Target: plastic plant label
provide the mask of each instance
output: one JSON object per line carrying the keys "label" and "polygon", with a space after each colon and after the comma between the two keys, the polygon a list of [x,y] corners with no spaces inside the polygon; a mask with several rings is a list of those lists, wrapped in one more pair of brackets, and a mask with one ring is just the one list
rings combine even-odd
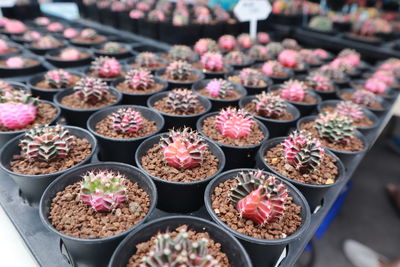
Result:
{"label": "plastic plant label", "polygon": [[11,7],[15,5],[16,1],[17,0],[0,0],[0,7]]}
{"label": "plastic plant label", "polygon": [[234,12],[237,18],[242,22],[254,20],[264,20],[268,17],[272,10],[271,4],[266,0],[240,0],[234,9]]}

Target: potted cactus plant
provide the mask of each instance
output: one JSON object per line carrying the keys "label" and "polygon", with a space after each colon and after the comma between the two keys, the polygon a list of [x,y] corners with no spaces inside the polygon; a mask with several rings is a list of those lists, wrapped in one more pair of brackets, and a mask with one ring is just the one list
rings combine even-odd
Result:
{"label": "potted cactus plant", "polygon": [[242,109],[227,108],[222,110],[219,112],[215,112],[204,115],[198,121],[196,126],[198,131],[206,138],[216,142],[222,149],[229,160],[226,165],[226,169],[230,169],[240,167],[251,167],[255,165],[254,155],[264,140],[268,139],[269,135],[268,129],[264,125],[264,124],[257,120],[248,112]]}
{"label": "potted cactus plant", "polygon": [[15,45],[12,44],[3,39],[0,39],[0,56],[9,55],[13,55],[20,54],[21,52],[21,48],[20,50],[19,46]]}
{"label": "potted cactus plant", "polygon": [[113,57],[117,59],[122,59],[132,56],[130,47],[126,44],[115,42],[110,42],[112,41],[96,46],[94,50],[94,54],[98,57],[103,56],[109,57]]}
{"label": "potted cactus plant", "polygon": [[365,80],[354,80],[350,82],[351,87],[357,89],[366,90],[371,92],[388,100],[394,100],[397,95],[398,94],[391,89],[386,82],[382,80],[375,77],[372,77]]}
{"label": "potted cactus plant", "polygon": [[156,76],[163,80],[168,82],[169,86],[169,89],[178,88],[189,88],[196,82],[201,80],[205,77],[202,72],[193,68],[193,66],[185,61],[174,61],[169,64],[165,70],[160,70],[156,71]]}
{"label": "potted cactus plant", "polygon": [[2,149],[0,155],[0,168],[12,178],[17,184],[21,191],[21,196],[29,202],[32,206],[37,206],[42,195],[47,186],[58,176],[80,165],[89,163],[97,147],[96,139],[87,131],[77,127],[56,125],[58,126],[45,126],[31,129],[9,141]]}
{"label": "potted cactus plant", "polygon": [[68,252],[71,264],[80,265],[89,263],[98,266],[107,266],[114,250],[126,235],[144,223],[154,209],[157,201],[157,195],[154,183],[142,172],[136,168],[126,164],[113,162],[87,164],[63,174],[48,187],[42,197],[39,210],[41,221],[50,232],[60,237]]}
{"label": "potted cactus plant", "polygon": [[86,73],[88,77],[98,78],[110,84],[111,83],[115,81],[116,79],[121,78],[123,77],[125,73],[123,68],[121,64],[116,58],[99,56],[93,62],[92,60],[91,66],[87,68]]}
{"label": "potted cactus plant", "polygon": [[321,97],[322,100],[336,98],[337,88],[337,87],[328,75],[321,71],[315,71],[310,73],[309,74],[309,75],[305,77],[304,81],[308,88],[310,88]]}
{"label": "potted cactus plant", "polygon": [[70,40],[71,44],[76,46],[88,48],[92,46],[101,44],[106,42],[107,38],[105,36],[98,34],[96,30],[88,28],[84,29],[83,29],[77,37]]}
{"label": "potted cactus plant", "polygon": [[258,94],[263,91],[266,91],[273,83],[271,79],[266,76],[256,69],[252,68],[246,68],[239,71],[235,71],[232,73],[226,75],[227,80],[229,80],[235,83],[241,84],[247,91],[249,95],[253,95]]}
{"label": "potted cactus plant", "polygon": [[249,49],[255,44],[251,38],[251,36],[247,33],[242,33],[237,36],[237,40],[238,46],[242,49]]}
{"label": "potted cactus plant", "polygon": [[292,69],[296,74],[303,74],[307,72],[308,70],[308,66],[304,61],[302,56],[299,51],[298,51],[291,49],[285,49],[279,53],[277,60],[281,63],[284,67]]}
{"label": "potted cactus plant", "polygon": [[169,61],[176,61],[180,60],[189,62],[190,63],[194,63],[198,58],[196,54],[194,52],[189,46],[183,45],[173,45],[168,51],[167,53],[163,53],[162,52],[161,57]]}
{"label": "potted cactus plant", "polygon": [[194,128],[197,120],[211,109],[211,102],[205,97],[198,95],[187,89],[178,88],[171,91],[158,93],[151,96],[147,102],[147,106],[160,112],[163,116],[165,120],[165,128],[168,129],[175,127],[182,127],[186,126]]}
{"label": "potted cactus plant", "polygon": [[167,66],[167,65],[166,61],[159,57],[154,53],[150,52],[142,52],[135,56],[134,61],[129,60],[127,63],[129,67],[136,68],[141,68],[149,70],[153,72],[163,69]]}
{"label": "potted cactus plant", "polygon": [[235,36],[229,34],[225,34],[225,35],[220,36],[218,40],[218,47],[220,51],[225,52],[229,52],[235,50],[237,47],[237,42]]}
{"label": "potted cactus plant", "polygon": [[350,79],[348,75],[344,72],[344,67],[340,65],[335,65],[335,66],[328,64],[321,66],[317,71],[326,76],[330,78],[334,83],[334,84],[340,88],[345,88],[349,86]]}
{"label": "potted cactus plant", "polygon": [[164,119],[158,112],[142,106],[125,105],[123,106],[115,106],[106,108],[98,111],[90,116],[87,122],[87,128],[96,137],[99,142],[100,153],[99,156],[102,161],[114,161],[134,164],[134,153],[141,142],[146,139],[160,132],[164,127]]}
{"label": "potted cactus plant", "polygon": [[348,101],[352,101],[354,103],[362,106],[370,110],[375,113],[380,115],[388,109],[389,105],[381,96],[378,96],[371,92],[367,90],[353,89],[343,89],[339,91],[338,90],[337,95],[340,99]]}
{"label": "potted cactus plant", "polygon": [[77,82],[73,88],[68,89],[58,92],[54,97],[55,104],[61,108],[63,115],[68,123],[69,124],[82,127],[82,128],[86,127],[86,122],[90,115],[98,110],[107,106],[116,105],[121,101],[122,97],[121,93],[118,91],[109,87],[106,83],[101,80],[96,78],[86,77]]}
{"label": "potted cactus plant", "polygon": [[247,55],[251,58],[256,62],[264,62],[271,59],[270,55],[266,46],[260,45],[254,45],[253,47],[248,50]]}
{"label": "potted cactus plant", "polygon": [[220,78],[224,77],[224,75],[232,71],[233,69],[231,66],[225,63],[222,54],[218,52],[207,52],[202,55],[201,56],[200,61],[193,64],[193,67],[200,70],[205,74],[206,78]]}
{"label": "potted cactus plant", "polygon": [[224,59],[225,63],[234,67],[234,69],[242,69],[248,67],[254,63],[254,59],[248,56],[244,53],[242,51],[236,50],[237,51],[232,51],[227,53],[224,57]]}
{"label": "potted cactus plant", "polygon": [[270,60],[263,63],[265,64],[256,65],[256,68],[260,68],[261,73],[265,75],[271,79],[275,83],[281,83],[288,80],[292,78],[294,74],[292,70],[284,67],[279,61],[275,60]]}
{"label": "potted cactus plant", "polygon": [[244,97],[239,101],[239,107],[246,110],[251,113],[259,120],[268,128],[270,133],[270,137],[274,137],[286,135],[291,127],[295,126],[296,121],[300,118],[300,113],[296,107],[286,101],[278,95],[271,93],[262,92],[262,93],[254,96],[250,96]]}
{"label": "potted cactus plant", "polygon": [[199,54],[197,55],[202,55],[208,52],[218,52],[218,46],[217,42],[212,39],[208,38],[201,38],[195,43],[194,48],[195,53]]}
{"label": "potted cactus plant", "polygon": [[210,182],[206,189],[204,199],[208,213],[216,223],[236,237],[242,244],[250,256],[253,266],[274,266],[286,245],[303,234],[310,224],[310,210],[303,196],[293,185],[270,173],[253,169],[235,169],[220,174]]}
{"label": "potted cactus plant", "polygon": [[38,96],[41,99],[52,101],[54,96],[58,91],[74,87],[77,82],[82,78],[81,74],[67,71],[63,69],[56,69],[48,71],[44,74],[41,74],[34,76],[30,79],[28,84],[34,96]]}
{"label": "potted cactus plant", "polygon": [[45,55],[45,59],[50,63],[59,68],[70,68],[77,67],[89,64],[92,60],[92,55],[90,51],[81,48],[67,47],[67,48],[51,51]]}
{"label": "potted cactus plant", "polygon": [[19,35],[21,34],[11,35],[10,37],[12,40],[18,43],[23,44],[28,43],[39,40],[42,36],[42,34],[40,31],[34,30],[29,30],[24,33],[25,34]]}
{"label": "potted cactus plant", "polygon": [[188,128],[183,128],[176,130],[171,130],[167,133],[157,135],[146,140],[140,145],[136,151],[135,158],[137,166],[150,176],[156,184],[159,199],[158,208],[164,211],[171,212],[190,212],[198,210],[203,204],[203,197],[205,188],[208,182],[213,179],[216,175],[222,171],[225,165],[225,157],[223,152],[214,142],[204,139],[199,133]]}
{"label": "potted cactus plant", "polygon": [[308,65],[310,69],[311,68],[314,68],[319,67],[324,64],[324,62],[320,57],[316,56],[313,50],[311,49],[306,49],[302,48],[304,49],[299,50],[300,55],[304,63]]}
{"label": "potted cactus plant", "polygon": [[65,42],[63,42],[59,40],[51,35],[45,35],[38,40],[32,42],[28,44],[26,44],[27,48],[29,49],[36,54],[41,55],[43,55],[52,50],[66,46]]}
{"label": "potted cactus plant", "polygon": [[283,45],[279,42],[271,42],[266,45],[267,52],[270,58],[273,59],[277,59],[279,54],[284,50],[284,49]]}
{"label": "potted cactus plant", "polygon": [[319,33],[331,35],[335,34],[335,33],[333,29],[333,23],[330,17],[319,15],[321,16],[314,16],[310,21],[307,28],[306,26],[307,31],[308,30],[314,31]]}
{"label": "potted cactus plant", "polygon": [[32,56],[26,55],[18,55],[16,56],[8,56],[4,58],[0,59],[0,78],[5,77],[24,76],[33,74],[44,70],[40,59]]}

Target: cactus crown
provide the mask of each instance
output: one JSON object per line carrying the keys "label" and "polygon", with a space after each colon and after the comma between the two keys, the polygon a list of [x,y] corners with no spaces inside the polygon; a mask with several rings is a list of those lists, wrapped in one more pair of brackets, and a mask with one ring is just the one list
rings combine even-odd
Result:
{"label": "cactus crown", "polygon": [[126,191],[127,191],[126,186],[127,178],[123,175],[117,172],[109,170],[104,171],[100,170],[90,171],[83,175],[82,178],[80,193],[79,195],[82,202],[90,206],[97,212],[110,212],[116,209],[120,203],[124,202],[127,198]]}
{"label": "cactus crown", "polygon": [[253,44],[253,42],[249,34],[247,33],[244,33],[240,34],[237,38],[237,40],[238,44],[244,48],[250,48]]}
{"label": "cactus crown", "polygon": [[230,95],[235,89],[234,90],[234,85],[229,81],[222,79],[214,79],[207,83],[206,89],[211,96],[211,97],[218,98],[225,98],[225,97]]}
{"label": "cactus crown", "polygon": [[246,136],[250,134],[252,126],[255,122],[251,114],[246,111],[242,109],[227,108],[221,110],[217,116],[215,122],[215,127],[223,136],[238,139],[236,138],[241,138]]}
{"label": "cactus crown", "polygon": [[154,9],[156,10],[151,10],[148,14],[148,20],[152,22],[161,22],[166,20],[165,14],[160,10]]}
{"label": "cactus crown", "polygon": [[177,112],[190,113],[195,112],[196,105],[198,105],[199,101],[197,95],[195,94],[191,91],[187,89],[182,89],[178,88],[173,90],[168,93],[167,98],[166,105],[174,111]]}
{"label": "cactus crown", "polygon": [[203,138],[195,131],[193,131],[189,128],[185,128],[182,130],[170,130],[167,137],[161,137],[160,142],[160,146],[163,152],[164,160],[167,164],[176,168],[181,169],[190,169],[199,166],[203,162],[204,153],[207,149],[207,144]]}
{"label": "cactus crown", "polygon": [[232,35],[222,35],[218,40],[219,49],[220,47],[223,50],[231,50],[235,48],[236,46],[236,38]]}
{"label": "cactus crown", "polygon": [[171,59],[176,60],[188,61],[188,62],[192,61],[194,57],[194,53],[190,47],[185,45],[175,45],[171,47],[168,53],[168,55]]}
{"label": "cactus crown", "polygon": [[173,80],[181,81],[188,80],[189,78],[192,74],[193,69],[191,64],[190,64],[185,61],[174,61],[167,66],[166,73],[167,77]]}
{"label": "cactus crown", "polygon": [[57,70],[52,70],[47,72],[45,75],[45,79],[49,85],[51,87],[56,89],[67,88],[71,81],[71,74],[68,72],[64,70],[60,69],[55,69]]}
{"label": "cactus crown", "polygon": [[327,140],[332,143],[336,143],[341,144],[339,143],[347,144],[354,135],[354,127],[352,121],[346,117],[341,116],[337,113],[324,113],[319,115],[319,116],[315,121],[315,126],[314,126],[318,133],[320,137]]}
{"label": "cactus crown", "polygon": [[285,99],[289,101],[299,102],[303,101],[307,93],[307,87],[304,82],[297,80],[290,80],[281,85],[281,96]]}
{"label": "cactus crown", "polygon": [[316,16],[312,18],[309,24],[309,27],[317,30],[324,31],[331,31],[333,27],[333,24],[330,18],[326,16]]}
{"label": "cactus crown", "polygon": [[217,43],[213,40],[209,38],[202,38],[197,41],[194,47],[194,49],[196,53],[201,55],[207,52],[216,52],[218,51],[218,47]]}
{"label": "cactus crown", "polygon": [[359,105],[354,103],[350,101],[343,101],[339,103],[338,103],[335,109],[336,112],[341,116],[347,117],[348,118],[355,122],[361,121],[360,120],[364,117],[362,108]]}
{"label": "cactus crown", "polygon": [[51,35],[45,35],[36,42],[37,46],[44,49],[57,47],[60,43],[58,40]]}
{"label": "cactus crown", "polygon": [[258,70],[250,68],[245,68],[241,70],[239,75],[241,83],[245,86],[256,86],[254,87],[260,86],[262,81],[263,81],[262,75]]}
{"label": "cactus crown", "polygon": [[289,38],[285,38],[282,42],[282,46],[286,49],[290,49],[297,50],[299,48],[299,44],[298,43],[295,39]]}
{"label": "cactus crown", "polygon": [[143,124],[143,118],[140,112],[136,111],[132,108],[120,108],[115,112],[111,114],[112,125],[114,129],[118,132],[126,134],[133,133],[139,131]]}
{"label": "cactus crown", "polygon": [[93,61],[91,65],[91,69],[98,77],[105,78],[112,78],[117,76],[120,74],[122,67],[121,65],[116,58],[112,57],[108,57],[100,56]]}
{"label": "cactus crown", "polygon": [[284,48],[281,43],[277,42],[271,42],[267,44],[266,47],[268,53],[271,57],[276,58],[284,49]]}
{"label": "cactus crown", "polygon": [[284,66],[277,61],[275,60],[272,60],[265,62],[262,67],[262,71],[265,75],[272,76],[281,76],[286,73],[285,70]]}
{"label": "cactus crown", "polygon": [[90,28],[86,28],[81,31],[80,36],[82,38],[91,40],[96,38],[98,34],[96,30]]}
{"label": "cactus crown", "polygon": [[323,156],[325,152],[320,143],[316,138],[314,138],[308,133],[304,131],[294,131],[283,143],[284,156],[287,163],[291,165],[297,170],[302,173],[306,173],[311,172],[317,168],[320,164]]}
{"label": "cactus crown", "polygon": [[102,100],[105,96],[105,95],[109,93],[109,88],[105,82],[104,82],[100,79],[96,78],[86,77],[77,82],[74,87],[75,94],[82,100],[87,103],[92,104],[94,104]]}
{"label": "cactus crown", "polygon": [[10,102],[16,103],[31,104],[36,105],[37,101],[37,98],[34,98],[30,93],[23,90],[17,90],[13,89],[10,85],[10,88],[4,87],[5,88],[0,88],[0,103],[12,103]]}
{"label": "cactus crown", "polygon": [[121,44],[117,42],[108,42],[103,45],[103,50],[107,53],[117,53],[123,48]]}
{"label": "cactus crown", "polygon": [[219,267],[219,262],[212,255],[208,254],[208,238],[203,238],[194,242],[190,240],[189,235],[186,229],[181,229],[178,234],[174,237],[167,233],[163,234],[159,234],[156,238],[149,254],[141,259],[142,263],[140,266],[146,267],[167,266],[196,266]]}
{"label": "cactus crown", "polygon": [[324,92],[331,91],[333,87],[333,84],[330,78],[321,71],[315,71],[317,72],[312,72],[306,79],[307,84],[315,90]]}
{"label": "cactus crown", "polygon": [[243,65],[247,63],[247,58],[245,54],[243,52],[234,50],[236,51],[232,51],[227,54],[226,54],[224,58],[226,63],[232,65]]}
{"label": "cactus crown", "polygon": [[288,197],[288,191],[285,185],[274,176],[270,175],[268,176],[260,170],[255,171],[244,171],[239,173],[235,178],[237,182],[236,186],[231,189],[230,199],[236,206],[239,213],[240,217],[252,220],[259,225],[263,225],[267,223],[273,223],[281,220],[285,213],[285,202]]}
{"label": "cactus crown", "polygon": [[351,98],[352,102],[353,102],[360,105],[369,106],[376,102],[376,98],[375,94],[369,91],[365,90],[357,90],[352,94]]}
{"label": "cactus crown", "polygon": [[270,92],[266,93],[264,90],[261,94],[256,95],[256,97],[253,101],[255,104],[257,114],[264,117],[269,118],[275,119],[281,117],[285,113],[287,106],[286,102],[278,95],[276,95]]}
{"label": "cactus crown", "polygon": [[387,84],[383,81],[377,78],[373,77],[367,79],[364,84],[364,89],[372,92],[379,95],[384,94],[389,88]]}
{"label": "cactus crown", "polygon": [[158,63],[158,58],[156,54],[151,52],[142,52],[138,54],[135,59],[135,64],[136,64],[140,67],[147,67],[147,68],[156,66],[160,63]]}
{"label": "cactus crown", "polygon": [[135,69],[128,71],[128,72],[125,77],[125,83],[127,83],[129,87],[130,88],[136,90],[145,90],[151,88],[155,83],[154,79],[154,75],[149,71],[145,69]]}
{"label": "cactus crown", "polygon": [[224,66],[224,63],[222,54],[218,52],[205,52],[201,57],[201,62],[204,69],[210,71],[219,71],[223,70]]}
{"label": "cactus crown", "polygon": [[69,131],[60,125],[54,126],[46,126],[39,128],[34,128],[26,132],[24,137],[20,140],[20,146],[23,154],[26,158],[31,159],[39,160],[49,162],[52,160],[59,158],[65,158],[68,154],[72,146],[75,142],[75,137],[70,135]]}
{"label": "cactus crown", "polygon": [[265,60],[269,58],[269,56],[268,51],[266,47],[262,45],[255,45],[249,49],[248,54],[251,58],[258,60]]}

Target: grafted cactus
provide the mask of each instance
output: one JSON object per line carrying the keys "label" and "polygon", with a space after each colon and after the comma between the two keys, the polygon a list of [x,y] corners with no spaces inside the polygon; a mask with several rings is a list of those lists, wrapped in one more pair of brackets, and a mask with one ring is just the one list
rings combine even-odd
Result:
{"label": "grafted cactus", "polygon": [[356,122],[360,121],[363,117],[363,111],[361,107],[357,104],[354,103],[350,101],[342,101],[336,106],[335,111],[341,116],[347,117],[348,118],[355,122]]}
{"label": "grafted cactus", "polygon": [[376,102],[376,98],[375,94],[369,91],[365,90],[357,90],[352,94],[351,98],[352,102],[356,103],[357,104],[365,106],[369,106]]}
{"label": "grafted cactus", "polygon": [[257,97],[252,101],[256,104],[255,105],[257,114],[264,117],[269,118],[275,119],[280,117],[285,113],[287,106],[286,102],[278,95],[276,95],[272,93],[271,92],[267,93],[263,91],[261,94],[255,96]]}
{"label": "grafted cactus", "polygon": [[366,80],[364,85],[364,89],[369,91],[375,94],[381,95],[383,94],[389,89],[386,83],[383,81],[376,78],[368,78],[370,79]]}
{"label": "grafted cactus", "polygon": [[228,81],[221,79],[214,79],[207,83],[206,89],[211,96],[211,97],[218,98],[216,97],[223,98],[224,98],[229,95],[234,91],[234,87],[232,83]]}
{"label": "grafted cactus", "polygon": [[52,70],[47,72],[45,75],[45,79],[50,87],[57,89],[66,88],[71,83],[72,77],[70,73],[62,69],[55,69],[57,70]]}
{"label": "grafted cactus", "polygon": [[289,101],[299,102],[303,101],[307,93],[306,91],[307,89],[305,83],[297,80],[290,80],[286,82],[281,86],[281,96],[285,99]]}
{"label": "grafted cactus", "polygon": [[198,96],[191,91],[187,89],[174,89],[168,93],[167,98],[166,105],[174,111],[179,112],[194,112],[196,107],[199,103]]}
{"label": "grafted cactus", "polygon": [[91,69],[98,77],[103,78],[113,78],[118,77],[121,73],[122,67],[120,63],[115,58],[111,57],[105,57],[101,56],[97,58],[92,62]]}
{"label": "grafted cactus", "polygon": [[207,52],[201,56],[201,62],[204,69],[208,71],[212,71],[216,72],[218,71],[222,71],[224,67],[223,55],[217,52]]}
{"label": "grafted cactus", "polygon": [[187,80],[192,74],[193,69],[191,64],[188,63],[184,61],[174,61],[167,66],[166,73],[167,77],[173,80],[182,81]]}
{"label": "grafted cactus", "polygon": [[73,89],[74,89],[76,95],[83,101],[92,104],[94,104],[104,99],[105,95],[109,93],[109,88],[105,82],[104,82],[100,79],[96,78],[86,77],[77,82]]}
{"label": "grafted cactus", "polygon": [[236,38],[232,35],[228,35],[228,34],[226,35],[222,35],[218,40],[218,45],[221,50],[226,51],[230,51],[235,49],[237,44],[236,42]]}
{"label": "grafted cactus", "polygon": [[281,52],[280,53],[278,57],[278,61],[285,67],[294,69],[301,68],[303,65],[302,57],[300,53],[298,51],[290,49],[286,49]]}
{"label": "grafted cactus", "polygon": [[248,62],[247,57],[243,52],[239,51],[232,51],[225,55],[224,59],[227,64],[234,65],[244,65]]}
{"label": "grafted cactus", "polygon": [[286,71],[285,73],[285,69],[282,64],[275,60],[271,60],[264,63],[261,70],[265,75],[275,77],[280,77],[288,75]]}
{"label": "grafted cactus", "polygon": [[242,69],[239,74],[240,82],[245,86],[252,86],[257,87],[261,86],[261,84],[263,80],[262,75],[258,70],[250,68],[244,68],[246,69]]}
{"label": "grafted cactus", "polygon": [[315,126],[314,126],[318,133],[320,137],[327,140],[332,143],[345,144],[349,143],[354,134],[354,129],[353,123],[351,120],[336,113],[322,113],[315,121]]}
{"label": "grafted cactus", "polygon": [[155,83],[154,79],[154,75],[149,71],[145,69],[133,69],[128,72],[125,77],[125,82],[128,86],[130,88],[136,90],[145,90],[151,88]]}
{"label": "grafted cactus", "polygon": [[113,128],[118,132],[124,133],[126,134],[138,132],[141,128],[143,124],[143,118],[141,114],[137,111],[132,108],[123,108],[119,109],[115,112],[111,114],[112,124]]}
{"label": "grafted cactus", "polygon": [[252,47],[254,43],[253,42],[249,34],[245,33],[241,33],[237,38],[237,41],[240,46],[244,48],[248,48]]}
{"label": "grafted cactus", "polygon": [[284,48],[281,43],[277,42],[270,42],[266,47],[267,51],[271,58],[276,58],[284,49]]}
{"label": "grafted cactus", "polygon": [[312,72],[306,79],[307,84],[315,90],[317,91],[324,92],[332,91],[333,87],[333,84],[330,78],[322,72],[320,71],[315,71],[317,72]]}
{"label": "grafted cactus", "polygon": [[256,60],[262,61],[263,60],[267,60],[269,57],[268,51],[266,47],[261,45],[255,45],[249,49],[248,55],[252,58]]}
{"label": "grafted cactus", "polygon": [[207,52],[216,52],[218,51],[218,47],[217,43],[213,40],[209,38],[202,38],[197,41],[194,47],[195,52],[200,55],[201,55]]}
{"label": "grafted cactus", "polygon": [[190,47],[183,45],[175,45],[171,47],[168,53],[168,56],[172,59],[176,61],[179,60],[191,62],[194,58],[194,53]]}
{"label": "grafted cactus", "polygon": [[160,63],[158,63],[158,58],[156,54],[151,52],[142,52],[138,54],[135,59],[135,65],[136,63],[139,67],[146,68],[151,68],[156,66]]}
{"label": "grafted cactus", "polygon": [[255,122],[253,118],[250,113],[242,109],[238,110],[234,108],[229,108],[225,109],[222,109],[217,116],[215,122],[215,127],[223,136],[231,138],[235,138],[235,139],[244,137],[250,134],[251,128]]}

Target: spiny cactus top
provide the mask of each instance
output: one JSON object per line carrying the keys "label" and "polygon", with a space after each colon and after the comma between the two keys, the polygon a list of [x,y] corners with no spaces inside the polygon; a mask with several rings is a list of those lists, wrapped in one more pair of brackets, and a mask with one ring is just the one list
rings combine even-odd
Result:
{"label": "spiny cactus top", "polygon": [[38,160],[48,162],[55,159],[60,158],[65,158],[68,154],[72,146],[75,142],[75,137],[70,134],[69,131],[60,125],[54,126],[46,126],[38,128],[34,128],[26,132],[24,137],[21,139],[20,144],[21,149],[24,156],[29,159]]}
{"label": "spiny cactus top", "polygon": [[244,86],[248,86],[259,87],[263,81],[263,79],[262,75],[258,70],[250,68],[245,68],[241,70],[239,74],[240,81]]}
{"label": "spiny cactus top", "polygon": [[63,49],[60,53],[59,56],[62,60],[71,61],[79,60],[81,58],[81,54],[79,50],[75,48],[65,48],[67,49]]}
{"label": "spiny cactus top", "polygon": [[123,49],[123,47],[120,43],[116,42],[108,42],[103,45],[103,51],[107,53],[116,53],[120,52],[121,49]]}
{"label": "spiny cactus top", "polygon": [[52,70],[47,72],[45,75],[45,79],[50,87],[55,89],[59,89],[68,87],[71,82],[72,77],[70,73],[62,69],[55,69],[57,70]]}
{"label": "spiny cactus top", "polygon": [[42,34],[37,31],[33,31],[31,30],[26,32],[25,32],[22,37],[23,40],[30,41],[34,41],[39,40],[42,36]]}
{"label": "spiny cactus top", "polygon": [[222,35],[218,40],[218,45],[220,49],[226,51],[230,51],[236,48],[236,38],[232,35]]}
{"label": "spiny cactus top", "polygon": [[233,138],[241,138],[246,136],[250,134],[252,126],[255,122],[251,114],[246,111],[242,109],[238,110],[234,108],[227,108],[221,110],[217,116],[215,122],[215,126],[219,133],[226,137]]}
{"label": "spiny cactus top", "polygon": [[284,49],[284,48],[281,43],[277,42],[270,42],[270,43],[266,45],[266,46],[268,53],[272,58],[276,58]]}
{"label": "spiny cactus top", "polygon": [[347,117],[353,121],[356,122],[360,121],[363,117],[363,111],[361,107],[357,104],[354,103],[350,101],[342,101],[336,106],[335,111],[341,116]]}
{"label": "spiny cactus top", "polygon": [[202,38],[197,41],[194,47],[195,52],[200,55],[201,55],[207,52],[216,52],[218,51],[218,47],[217,43],[213,40],[209,38]]}
{"label": "spiny cactus top", "polygon": [[180,266],[195,267],[220,267],[218,260],[208,253],[208,239],[202,238],[194,242],[190,240],[189,233],[183,229],[174,237],[167,233],[163,234],[158,234],[150,251],[149,255],[145,256],[141,259],[141,263],[140,267],[162,267],[167,266],[176,267]]}
{"label": "spiny cactus top", "polygon": [[323,156],[325,152],[320,143],[316,138],[314,138],[308,133],[304,131],[295,131],[288,136],[283,143],[284,155],[286,162],[293,166],[297,170],[302,173],[306,173],[311,172],[317,168],[320,164]]}
{"label": "spiny cactus top", "polygon": [[301,102],[303,101],[307,93],[307,87],[304,82],[302,82],[298,80],[290,80],[281,85],[281,96],[288,101]]}
{"label": "spiny cactus top", "polygon": [[27,60],[25,58],[18,56],[13,56],[15,57],[11,57],[6,60],[6,67],[11,68],[22,68],[26,66]]}
{"label": "spiny cactus top", "polygon": [[92,62],[91,69],[98,77],[103,78],[113,78],[118,77],[121,73],[122,67],[120,63],[115,58],[111,57],[105,57],[101,56],[97,58]]}
{"label": "spiny cactus top", "polygon": [[379,70],[375,72],[374,72],[371,77],[372,78],[380,80],[389,86],[396,83],[396,78],[394,73],[389,71],[383,70]]}
{"label": "spiny cactus top", "polygon": [[181,60],[191,62],[194,58],[194,53],[190,47],[185,45],[174,45],[169,49],[168,54],[169,58],[173,59],[174,60]]}
{"label": "spiny cactus top", "polygon": [[286,49],[281,52],[280,53],[278,57],[278,61],[285,67],[294,69],[301,68],[303,65],[302,57],[300,53],[298,51],[290,49]]}
{"label": "spiny cactus top", "polygon": [[212,79],[214,80],[209,81],[206,87],[207,92],[212,96],[210,97],[219,98],[224,98],[230,95],[235,89],[233,84],[229,81],[222,79]]}
{"label": "spiny cactus top", "polygon": [[112,124],[113,128],[118,132],[126,134],[138,132],[142,126],[143,124],[143,118],[140,112],[137,111],[132,108],[121,108],[111,114]]}
{"label": "spiny cactus top", "polygon": [[127,83],[129,87],[130,88],[136,90],[144,90],[149,89],[153,87],[155,83],[154,79],[154,75],[149,71],[145,69],[135,69],[128,71],[128,72],[125,77],[125,83]]}
{"label": "spiny cactus top", "polygon": [[224,62],[222,54],[218,52],[205,52],[201,57],[201,62],[204,69],[208,71],[216,71],[214,72],[222,71],[224,68]]}
{"label": "spiny cactus top", "polygon": [[245,65],[247,62],[248,64],[248,59],[246,55],[242,52],[238,50],[236,51],[232,51],[225,55],[224,59],[227,64],[234,65]]}
{"label": "spiny cactus top", "polygon": [[192,65],[188,63],[185,61],[174,61],[167,66],[166,70],[166,74],[168,78],[173,80],[180,81],[184,81],[189,79],[192,74],[193,70]]}
{"label": "spiny cactus top", "polygon": [[336,67],[329,64],[326,64],[319,69],[319,73],[320,72],[331,79],[337,81],[342,81],[346,80],[347,76],[345,72],[345,68],[340,67]]}
{"label": "spiny cactus top", "polygon": [[285,213],[285,202],[288,197],[288,191],[285,185],[274,176],[270,175],[268,176],[260,170],[256,171],[244,171],[239,173],[235,178],[237,182],[236,186],[231,189],[230,199],[236,206],[239,213],[240,217],[252,220],[254,222],[259,225],[277,222],[281,220]]}
{"label": "spiny cactus top", "polygon": [[271,60],[264,63],[261,70],[262,70],[263,73],[268,76],[278,77],[287,76],[288,74],[285,70],[284,66],[277,61],[275,60]]}
{"label": "spiny cactus top", "polygon": [[315,90],[318,91],[325,92],[332,91],[334,87],[333,88],[333,84],[330,78],[324,73],[320,71],[315,71],[317,72],[312,72],[306,79],[307,84]]}
{"label": "spiny cactus top", "polygon": [[337,113],[324,113],[319,115],[315,122],[315,126],[314,126],[318,133],[320,137],[327,140],[331,143],[347,144],[354,135],[354,128],[352,120],[348,119],[347,117],[341,116]]}
{"label": "spiny cactus top", "polygon": [[212,17],[210,11],[205,7],[201,7],[201,6],[197,8],[199,11],[195,12],[195,17],[196,15],[194,22],[198,24],[210,24],[212,21]]}
{"label": "spiny cactus top", "polygon": [[147,17],[149,21],[154,22],[162,22],[166,20],[165,14],[160,10],[154,9],[156,10],[152,10],[149,12]]}
{"label": "spiny cactus top", "polygon": [[381,95],[385,93],[389,88],[385,82],[376,78],[370,78],[366,80],[364,84],[364,89],[376,94]]}
{"label": "spiny cactus top", "polygon": [[190,169],[201,165],[203,158],[204,153],[207,149],[207,144],[203,138],[195,131],[188,128],[184,128],[183,130],[170,130],[167,137],[161,137],[160,142],[160,146],[162,149],[165,162],[169,165],[179,169]]}
{"label": "spiny cactus top", "polygon": [[376,98],[375,94],[369,91],[365,90],[357,90],[352,94],[351,98],[352,102],[353,102],[360,105],[366,106],[370,106],[374,103],[376,102]]}
{"label": "spiny cactus top", "polygon": [[269,57],[268,51],[266,47],[262,45],[255,45],[249,49],[248,54],[250,57],[256,60],[267,60]]}
{"label": "spiny cactus top", "polygon": [[254,44],[249,34],[245,33],[242,33],[237,37],[237,41],[240,46],[244,48],[250,48]]}
{"label": "spiny cactus top", "polygon": [[257,114],[264,117],[269,118],[275,119],[279,118],[284,115],[286,111],[287,105],[283,98],[270,92],[266,93],[264,90],[261,94],[256,95],[256,97],[253,101],[255,104]]}
{"label": "spiny cactus top", "polygon": [[126,185],[127,179],[124,175],[114,171],[108,170],[104,171],[98,170],[90,171],[83,175],[82,178],[80,194],[79,195],[82,202],[90,206],[97,212],[110,212],[116,209],[121,203],[125,201],[127,197],[126,192]]}
{"label": "spiny cactus top", "polygon": [[189,13],[186,9],[180,8],[176,8],[173,13],[172,22],[174,26],[181,26],[188,25],[189,23]]}
{"label": "spiny cactus top", "polygon": [[156,54],[151,52],[142,52],[138,54],[135,59],[135,64],[136,64],[140,67],[142,67],[151,68],[159,65],[158,58]]}
{"label": "spiny cactus top", "polygon": [[100,79],[96,78],[86,77],[76,83],[73,89],[74,89],[76,95],[83,101],[92,104],[94,104],[104,99],[105,95],[109,93],[109,88],[107,84]]}
{"label": "spiny cactus top", "polygon": [[195,112],[196,105],[198,105],[199,101],[197,95],[192,92],[191,90],[185,89],[174,89],[168,93],[167,98],[166,105],[174,111],[178,112],[189,113]]}

